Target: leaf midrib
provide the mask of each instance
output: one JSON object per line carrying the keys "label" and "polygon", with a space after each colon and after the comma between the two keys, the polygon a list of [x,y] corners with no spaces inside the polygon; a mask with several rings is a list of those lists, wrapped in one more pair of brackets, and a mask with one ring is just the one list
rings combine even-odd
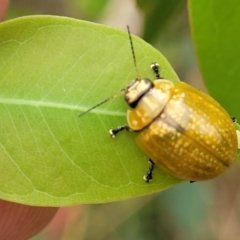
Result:
{"label": "leaf midrib", "polygon": [[[72,110],[82,112],[83,112],[89,109],[88,108],[80,106],[68,104],[64,104],[60,103],[50,102],[35,100],[30,100],[11,98],[0,98],[0,104],[14,105],[18,105],[22,106],[22,105],[34,107],[41,107],[54,108]],[[121,112],[111,111],[104,109],[95,109],[90,112],[92,113],[104,115],[124,116],[125,116],[125,113]]]}

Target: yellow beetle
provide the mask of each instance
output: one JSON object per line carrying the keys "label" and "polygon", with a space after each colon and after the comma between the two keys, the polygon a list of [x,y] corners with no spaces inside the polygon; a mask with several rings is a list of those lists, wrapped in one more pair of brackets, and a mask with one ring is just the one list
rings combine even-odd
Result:
{"label": "yellow beetle", "polygon": [[[138,78],[134,80],[123,90],[119,93],[107,99],[78,116],[81,116],[102,104],[124,93],[126,102],[132,108],[127,111],[127,125],[121,126],[115,129],[110,129],[110,136],[115,137],[117,133],[123,130],[140,132],[137,138],[137,143],[149,158],[150,166],[147,173],[144,178],[147,183],[152,179],[152,173],[155,164],[172,175],[184,180],[188,180],[192,182],[206,180],[216,177],[225,171],[232,163],[236,159],[238,146],[236,131],[233,122],[235,118],[231,119],[227,112],[211,97],[185,83],[181,82],[174,84],[169,80],[161,78],[159,72],[159,64],[154,62],[151,66],[156,76],[156,80],[142,79]],[[137,69],[135,56],[130,32],[128,27],[129,35],[135,68]]]}
{"label": "yellow beetle", "polygon": [[141,131],[137,137],[137,142],[141,149],[149,156],[151,164],[148,173],[143,177],[147,183],[152,179],[152,173],[154,164],[162,168],[171,174],[181,179],[193,181],[207,180],[216,177],[227,169],[236,158],[237,154],[237,137],[235,128],[232,119],[227,113],[213,98],[183,82],[175,84],[168,80],[159,78],[159,65],[154,62],[151,66],[158,79],[152,82],[148,79],[137,79],[132,81],[127,87],[125,91],[125,100],[132,109],[127,111],[127,125],[110,130],[110,136],[115,137],[118,132],[124,129],[130,131]]}

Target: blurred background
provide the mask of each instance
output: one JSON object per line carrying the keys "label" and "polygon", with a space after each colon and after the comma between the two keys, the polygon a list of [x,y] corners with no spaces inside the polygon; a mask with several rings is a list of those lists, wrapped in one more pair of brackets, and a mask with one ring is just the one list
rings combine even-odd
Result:
{"label": "blurred background", "polygon": [[[239,166],[235,165],[226,173],[216,179],[207,182],[190,184],[186,182],[160,193],[119,202],[94,205],[85,205],[61,208],[49,225],[31,240],[55,240],[59,239],[68,240],[113,240],[131,240],[135,239],[142,240],[154,240],[158,239],[165,240],[184,240],[188,239],[195,240],[232,240],[240,239],[240,220],[239,209],[240,197],[238,193],[240,176],[238,176]],[[40,1],[24,0],[11,0],[9,10],[6,19],[10,19],[26,15],[45,14],[65,16],[99,23],[126,30],[126,25],[130,25],[132,33],[139,36],[163,53],[181,79],[200,89],[205,91],[198,68],[190,32],[187,7],[187,2],[182,0],[103,0],[99,1],[93,0],[44,0]]]}

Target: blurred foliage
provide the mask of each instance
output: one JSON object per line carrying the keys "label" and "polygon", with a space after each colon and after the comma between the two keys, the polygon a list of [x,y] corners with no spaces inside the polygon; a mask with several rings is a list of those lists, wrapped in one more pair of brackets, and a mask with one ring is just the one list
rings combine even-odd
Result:
{"label": "blurred foliage", "polygon": [[172,18],[183,1],[184,0],[137,0],[138,5],[145,15],[144,30],[143,39],[149,42],[152,42],[166,26],[168,21]]}
{"label": "blurred foliage", "polygon": [[232,115],[240,119],[240,113],[239,108],[240,100],[240,96],[239,92],[240,88],[240,73],[239,69],[240,63],[240,43],[239,45],[240,33],[239,25],[240,19],[240,1],[236,0],[229,1],[226,8],[225,1],[212,1],[210,5],[208,5],[209,1],[207,0],[196,1],[192,0],[189,5],[189,10],[192,34],[201,71],[204,81],[207,86],[209,93]]}
{"label": "blurred foliage", "polygon": [[[136,239],[141,240],[152,240],[159,239],[164,240],[179,239],[183,240],[187,239],[196,240],[195,236],[202,233],[207,226],[199,227],[205,219],[206,213],[205,205],[202,199],[211,196],[207,188],[198,183],[194,184],[184,183],[165,191],[161,194],[154,194],[136,199],[131,199],[124,201],[99,205],[84,206],[80,207],[64,208],[58,212],[59,223],[53,221],[52,225],[55,225],[63,240],[75,240],[79,239],[90,240],[94,239],[103,240],[121,239],[128,240]],[[41,233],[41,239],[49,239],[50,234],[48,228]],[[64,230],[61,225],[61,221],[65,221]]]}
{"label": "blurred foliage", "polygon": [[74,4],[80,9],[84,12],[85,19],[92,19],[98,17],[102,12],[105,8],[109,2],[111,0],[103,0],[99,1],[93,0],[84,0],[78,1],[80,0],[74,0]]}
{"label": "blurred foliage", "polygon": [[111,0],[103,0],[99,1],[91,0],[71,0],[67,1],[61,0],[45,0],[41,1],[23,0],[11,0],[10,4],[10,8],[7,15],[7,19],[16,18],[14,17],[21,16],[38,14],[42,14],[59,15],[73,17],[81,19],[89,20],[93,21],[99,17],[102,13],[110,1]]}

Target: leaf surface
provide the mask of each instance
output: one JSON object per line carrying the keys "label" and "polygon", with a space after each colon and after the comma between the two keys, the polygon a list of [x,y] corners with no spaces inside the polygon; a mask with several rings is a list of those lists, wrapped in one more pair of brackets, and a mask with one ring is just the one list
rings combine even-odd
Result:
{"label": "leaf surface", "polygon": [[[0,198],[7,200],[33,205],[50,206],[60,206],[84,203],[96,203],[114,201],[147,194],[165,189],[180,181],[156,168],[154,172],[154,181],[147,185],[142,179],[148,168],[147,158],[135,143],[136,134],[125,132],[118,135],[116,139],[111,139],[108,133],[109,129],[126,123],[126,115],[127,106],[122,97],[110,101],[82,117],[78,118],[79,113],[113,95],[126,86],[136,76],[127,33],[119,30],[87,22],[62,17],[35,16],[16,19],[0,24],[0,173]],[[148,44],[133,35],[134,46],[140,75],[154,80],[154,75],[149,67],[151,63],[155,61],[161,63],[161,76],[178,82],[178,78],[164,57]]]}

